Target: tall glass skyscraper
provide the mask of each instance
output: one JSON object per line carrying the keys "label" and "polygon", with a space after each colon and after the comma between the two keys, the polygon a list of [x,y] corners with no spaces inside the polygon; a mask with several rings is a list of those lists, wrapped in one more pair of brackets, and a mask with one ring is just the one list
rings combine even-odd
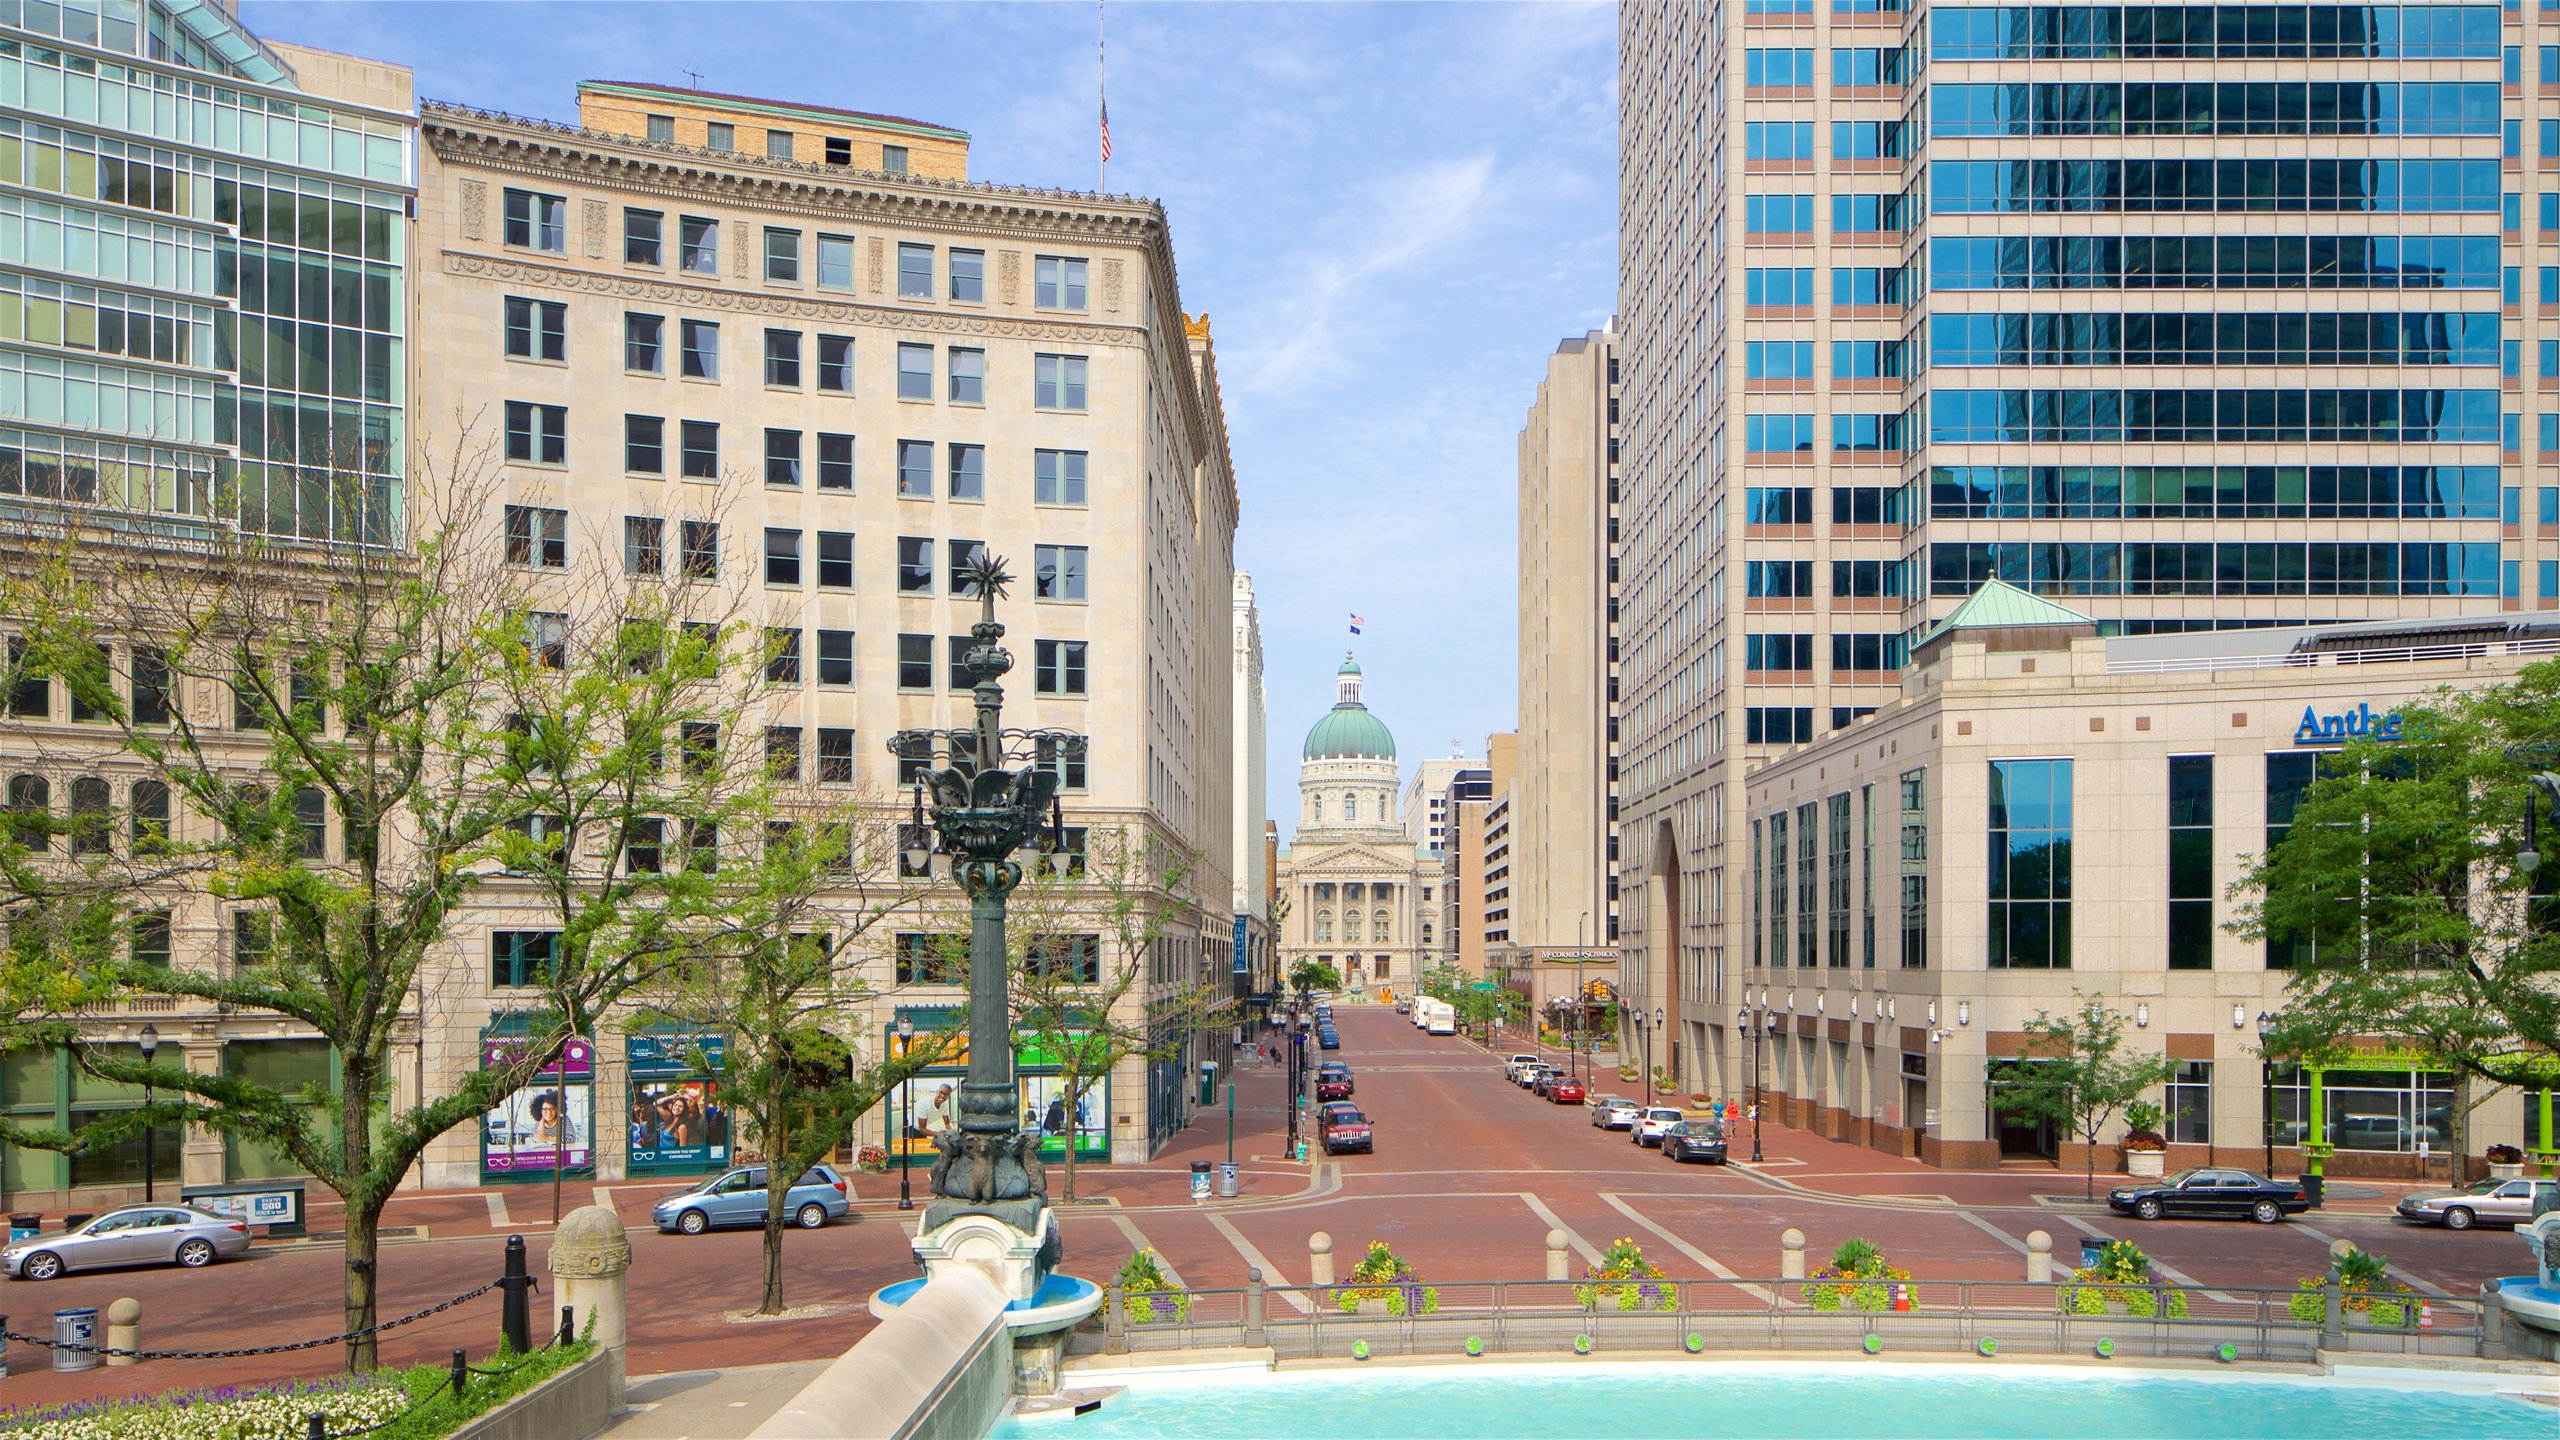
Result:
{"label": "tall glass skyscraper", "polygon": [[1627,1010],[1665,1009],[1685,1073],[1706,1078],[1744,983],[1740,774],[1762,756],[1840,729],[1896,697],[1913,637],[1992,580],[2050,596],[2122,634],[2559,606],[2560,601],[2560,0],[2438,5],[2037,5],[1838,0],[1630,0],[1621,6],[1622,600],[1618,628]]}
{"label": "tall glass skyscraper", "polygon": [[215,523],[308,540],[396,541],[403,507],[407,231],[413,193],[415,130],[405,70],[263,43],[213,0],[0,0],[0,511],[93,506],[99,518],[181,534]]}

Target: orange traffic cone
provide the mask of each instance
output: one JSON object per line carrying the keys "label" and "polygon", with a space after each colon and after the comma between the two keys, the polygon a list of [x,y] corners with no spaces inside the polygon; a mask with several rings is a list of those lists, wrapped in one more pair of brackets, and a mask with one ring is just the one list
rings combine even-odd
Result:
{"label": "orange traffic cone", "polygon": [[2431,1330],[2433,1326],[2431,1307],[2428,1301],[2422,1299],[2419,1303],[2418,1312],[2418,1327],[2422,1330]]}

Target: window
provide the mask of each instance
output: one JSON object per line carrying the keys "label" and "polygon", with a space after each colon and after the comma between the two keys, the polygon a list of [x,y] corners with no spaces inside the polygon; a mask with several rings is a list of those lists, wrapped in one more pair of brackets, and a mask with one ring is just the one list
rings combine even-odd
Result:
{"label": "window", "polygon": [[950,299],[978,304],[984,302],[985,252],[981,250],[955,248],[949,251],[949,281]]}
{"label": "window", "polygon": [[717,579],[719,564],[719,524],[715,521],[686,520],[681,523],[681,565],[684,578],[691,580]]}
{"label": "window", "polygon": [[817,681],[821,686],[850,687],[855,684],[854,653],[854,633],[850,631],[821,629],[816,632],[816,651]]}
{"label": "window", "polygon": [[1752,414],[1745,417],[1746,451],[1759,454],[1812,452],[1814,443],[1814,417],[1809,414]]}
{"label": "window", "polygon": [[934,294],[933,273],[933,247],[928,244],[901,242],[898,251],[898,295],[903,298],[932,299]]}
{"label": "window", "polygon": [[697,777],[710,774],[718,763],[721,745],[719,724],[710,722],[687,721],[680,724],[679,733],[680,766],[684,775]]}
{"label": "window", "polygon": [[851,143],[849,139],[841,137],[824,137],[824,162],[831,165],[851,165]]}
{"label": "window", "polygon": [[802,682],[803,642],[802,632],[796,628],[766,627],[764,634],[764,676],[769,683],[798,686]]}
{"label": "window", "polygon": [[557,361],[565,361],[565,303],[510,296],[504,299],[505,352],[509,357]]}
{"label": "window", "polygon": [[854,437],[847,434],[821,432],[818,436],[818,464],[817,489],[848,492],[854,489]]}
{"label": "window", "polygon": [[132,649],[130,657],[130,717],[135,724],[153,725],[170,723],[175,707],[173,679],[165,652],[155,648],[137,645]]}
{"label": "window", "polygon": [[848,290],[854,289],[854,242],[850,236],[820,234],[817,243],[817,283],[821,289]]}
{"label": "window", "polygon": [[1774,194],[1770,195],[1747,195],[1745,208],[1746,234],[1756,237],[1810,236],[1813,230],[1814,198],[1811,194]]}
{"label": "window", "polygon": [[1746,673],[1812,671],[1813,636],[1809,634],[1750,634],[1745,637]]}
{"label": "window", "polygon": [[1087,742],[1082,735],[1064,737],[1042,736],[1035,743],[1035,763],[1059,776],[1060,789],[1070,791],[1083,791],[1087,784]]}
{"label": "window", "polygon": [[954,347],[948,351],[948,378],[947,397],[952,403],[976,405],[984,404],[985,352],[976,348]]}
{"label": "window", "polygon": [[719,471],[719,425],[715,422],[685,420],[680,423],[681,475],[691,479],[717,479]]}
{"label": "window", "polygon": [[900,343],[897,347],[897,398],[930,401],[933,397],[933,347],[928,344]]}
{"label": "window", "polygon": [[948,636],[948,689],[957,692],[964,692],[973,688],[977,678],[966,660],[979,643],[970,635]]}
{"label": "window", "polygon": [[1808,267],[1785,269],[1746,269],[1746,305],[1809,306],[1815,304],[1814,271]]}
{"label": "window", "polygon": [[495,988],[520,988],[546,984],[549,977],[557,934],[546,931],[494,931],[491,937],[491,985]]}
{"label": "window", "polygon": [[949,448],[949,497],[954,500],[981,501],[985,498],[985,447],[981,445],[953,443]]}
{"label": "window", "polygon": [[930,499],[933,493],[933,444],[927,441],[901,440],[898,444],[897,494],[902,498]]}
{"label": "window", "polygon": [[716,220],[686,215],[680,219],[680,266],[685,272],[714,276],[718,275],[718,224]]}
{"label": "window", "polygon": [[555,253],[565,253],[565,197],[509,188],[504,193],[503,239],[505,244]]}
{"label": "window", "polygon": [[930,538],[902,536],[898,538],[898,592],[904,594],[931,594],[934,588],[934,543]]}
{"label": "window", "polygon": [[625,417],[626,470],[633,473],[655,475],[664,473],[664,421],[662,417],[632,414]]}
{"label": "window", "polygon": [[898,145],[883,145],[882,150],[882,161],[881,168],[885,173],[896,174],[906,174],[909,170],[909,147]]}
{"label": "window", "polygon": [[292,808],[299,833],[298,856],[305,859],[325,859],[327,855],[327,809],[325,793],[316,787],[305,786],[296,789],[292,798]]}
{"label": "window", "polygon": [[707,148],[720,151],[730,151],[735,149],[735,126],[731,123],[714,121],[707,124]]}
{"label": "window", "polygon": [[1754,744],[1793,744],[1812,740],[1814,733],[1811,707],[1747,707],[1746,712],[1746,742]]}
{"label": "window", "polygon": [[624,212],[625,263],[663,267],[663,213],[627,208]]}
{"label": "window", "polygon": [[652,818],[629,820],[625,830],[624,859],[626,872],[632,874],[658,874],[663,867],[664,821]]}
{"label": "window", "polygon": [[672,143],[675,139],[675,121],[671,115],[650,114],[645,117],[645,132],[647,140],[663,143]]}
{"label": "window", "polygon": [[764,733],[765,765],[768,776],[774,780],[795,783],[801,778],[803,742],[802,728],[797,726],[767,726]]}
{"label": "window", "polygon": [[1037,693],[1048,695],[1082,695],[1086,693],[1086,670],[1087,642],[1040,639],[1035,642]]}
{"label": "window", "polygon": [[506,559],[508,564],[521,567],[548,569],[565,569],[566,510],[508,504],[504,511]]}
{"label": "window", "polygon": [[164,850],[170,833],[170,792],[165,782],[154,780],[136,780],[129,790],[129,832],[134,853],[138,855],[157,854]]}
{"label": "window", "polygon": [[557,671],[565,669],[569,628],[567,614],[556,612],[532,611],[527,616],[527,637],[536,663],[543,668]]}
{"label": "window", "polygon": [[2206,1145],[2212,1144],[2212,1061],[2186,1060],[2178,1063],[2165,1088],[2165,1107],[2169,1129],[2167,1137],[2172,1143]]}
{"label": "window", "polygon": [[514,401],[505,404],[507,458],[516,461],[545,464],[565,464],[565,407]]}
{"label": "window", "polygon": [[976,591],[968,576],[968,569],[985,550],[984,542],[973,539],[953,539],[947,542],[947,555],[949,567],[949,593],[957,597],[975,597]]}
{"label": "window", "polygon": [[1751,341],[1745,343],[1746,379],[1811,380],[1815,377],[1815,347],[1812,341]]}
{"label": "window", "polygon": [[1814,84],[1814,52],[1808,48],[1746,49],[1746,86],[1809,87]]}
{"label": "window", "polygon": [[111,792],[108,782],[101,777],[86,776],[73,779],[69,788],[69,840],[73,856],[112,854],[113,829],[109,816]]}
{"label": "window", "polygon": [[795,137],[792,132],[768,129],[766,133],[766,154],[769,158],[788,161],[795,158]]}
{"label": "window", "polygon": [[1810,161],[1814,159],[1814,125],[1810,122],[1766,122],[1752,121],[1745,124],[1745,158],[1749,161]]}
{"label": "window", "polygon": [[1035,503],[1068,506],[1086,505],[1087,473],[1087,451],[1035,450]]}
{"label": "window", "polygon": [[765,430],[765,484],[775,484],[799,490],[799,457],[801,453],[801,437],[798,430]]}
{"label": "window", "polygon": [[819,589],[853,589],[855,581],[853,538],[852,533],[819,531],[816,538],[817,582]]}
{"label": "window", "polygon": [[797,388],[801,385],[802,334],[793,330],[767,329],[764,333],[764,382],[769,386]]}
{"label": "window", "polygon": [[798,284],[801,278],[801,234],[798,230],[767,227],[764,232],[765,280],[770,283]]}
{"label": "window", "polygon": [[817,389],[823,393],[851,394],[854,390],[854,341],[852,337],[820,334],[817,341]]}
{"label": "window", "polygon": [[932,635],[900,634],[898,638],[898,687],[903,690],[928,690],[933,688],[933,655],[934,641]]}
{"label": "window", "polygon": [[625,318],[625,368],[633,372],[655,374],[663,373],[664,318],[656,315],[627,312]]}
{"label": "window", "polygon": [[624,526],[624,567],[627,575],[653,577],[664,574],[664,520],[654,516],[626,516]]}
{"label": "window", "polygon": [[1900,844],[1901,968],[1914,969],[1928,968],[1927,860],[1928,852],[1928,829],[1925,770],[1915,770],[1899,775]]}
{"label": "window", "polygon": [[1080,258],[1040,256],[1035,259],[1035,305],[1042,308],[1082,311],[1087,308],[1087,260]]}
{"label": "window", "polygon": [[2210,754],[2168,757],[2168,968],[2174,970],[2211,970],[2213,958],[2213,758]]}
{"label": "window", "polygon": [[719,326],[714,322],[687,319],[681,322],[680,331],[682,344],[681,373],[684,377],[711,380],[719,379]]}
{"label": "window", "polygon": [[855,733],[852,729],[821,727],[817,733],[817,762],[815,778],[820,784],[852,784],[856,779],[854,745]]}
{"label": "window", "polygon": [[1035,598],[1052,600],[1081,601],[1086,600],[1087,547],[1078,546],[1037,545],[1035,549]]}
{"label": "window", "polygon": [[800,551],[802,532],[796,529],[767,527],[764,532],[765,584],[798,588],[801,582],[801,558]]}
{"label": "window", "polygon": [[1082,412],[1087,408],[1087,359],[1081,356],[1041,354],[1035,356],[1035,405],[1039,408]]}
{"label": "window", "polygon": [[1989,871],[1988,968],[2071,969],[2072,762],[2068,760],[1991,761],[1988,812]]}

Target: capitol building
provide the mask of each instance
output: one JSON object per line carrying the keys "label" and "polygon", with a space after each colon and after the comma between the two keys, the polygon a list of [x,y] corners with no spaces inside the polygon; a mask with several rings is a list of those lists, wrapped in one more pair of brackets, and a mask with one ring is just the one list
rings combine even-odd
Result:
{"label": "capitol building", "polygon": [[1348,653],[1337,673],[1335,705],[1307,732],[1299,774],[1300,800],[1293,843],[1282,852],[1277,882],[1287,910],[1280,927],[1279,966],[1283,976],[1302,958],[1333,965],[1350,994],[1380,1000],[1410,992],[1441,944],[1442,870],[1438,854],[1414,842],[1397,810],[1402,789],[1394,735],[1362,702],[1363,672]]}

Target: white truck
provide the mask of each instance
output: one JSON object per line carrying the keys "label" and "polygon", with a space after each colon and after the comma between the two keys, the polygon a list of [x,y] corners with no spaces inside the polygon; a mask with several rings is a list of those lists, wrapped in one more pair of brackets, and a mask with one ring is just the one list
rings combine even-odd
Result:
{"label": "white truck", "polygon": [[1415,1000],[1413,1016],[1416,1026],[1433,1035],[1454,1035],[1456,1030],[1454,1007],[1445,1001],[1426,997]]}

